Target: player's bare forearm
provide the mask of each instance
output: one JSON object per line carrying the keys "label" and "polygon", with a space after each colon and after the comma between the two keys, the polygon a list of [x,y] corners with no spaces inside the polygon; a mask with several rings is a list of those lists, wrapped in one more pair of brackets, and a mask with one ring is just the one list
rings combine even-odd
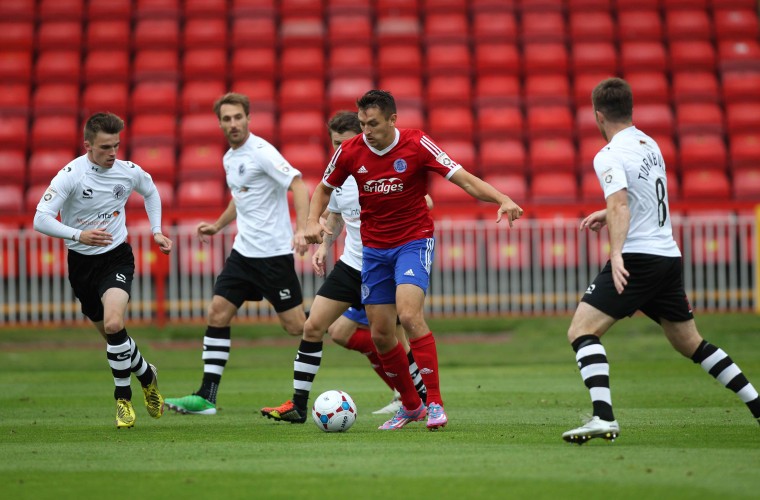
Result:
{"label": "player's bare forearm", "polygon": [[296,219],[296,231],[304,231],[306,227],[306,221],[309,211],[309,198],[308,189],[300,176],[293,178],[289,187],[289,189],[293,194],[293,202]]}
{"label": "player's bare forearm", "polygon": [[610,255],[620,255],[628,233],[630,221],[630,214],[627,199],[627,190],[621,190],[611,195],[607,198],[606,221],[608,228],[610,243]]}
{"label": "player's bare forearm", "polygon": [[345,225],[345,221],[339,213],[328,212],[329,213],[324,225],[329,232],[326,232],[323,237],[323,243],[328,247],[336,241],[341,233]]}
{"label": "player's bare forearm", "polygon": [[324,226],[319,221],[321,215],[327,207],[332,189],[323,183],[319,183],[316,187],[309,206],[309,211],[306,223],[306,229],[304,233],[304,237],[308,243],[315,244],[323,243],[322,232],[326,232]]}
{"label": "player's bare forearm", "polygon": [[234,199],[232,199],[225,210],[220,216],[214,224],[218,231],[224,228],[236,219],[237,214]]}

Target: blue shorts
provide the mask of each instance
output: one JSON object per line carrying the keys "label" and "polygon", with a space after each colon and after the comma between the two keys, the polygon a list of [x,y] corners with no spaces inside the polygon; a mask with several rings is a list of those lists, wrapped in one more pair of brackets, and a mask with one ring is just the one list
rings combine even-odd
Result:
{"label": "blue shorts", "polygon": [[396,287],[401,284],[410,284],[418,286],[426,293],[429,283],[429,276],[434,254],[435,241],[432,237],[412,241],[398,247],[387,249],[381,249],[364,247],[363,252],[362,285],[362,304],[396,304]]}
{"label": "blue shorts", "polygon": [[349,307],[347,311],[342,315],[348,319],[366,327],[368,327],[369,324],[365,309],[364,308],[358,309],[353,307]]}

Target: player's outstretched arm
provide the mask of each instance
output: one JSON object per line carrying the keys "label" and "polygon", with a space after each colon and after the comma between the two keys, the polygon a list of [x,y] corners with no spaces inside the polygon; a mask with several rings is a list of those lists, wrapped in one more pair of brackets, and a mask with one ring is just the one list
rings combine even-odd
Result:
{"label": "player's outstretched arm", "polygon": [[503,215],[505,214],[511,228],[514,221],[520,218],[523,214],[523,209],[516,204],[508,195],[500,192],[488,183],[461,168],[450,177],[450,181],[454,183],[460,187],[473,197],[480,200],[499,204],[500,206],[497,212],[497,223],[501,221]]}
{"label": "player's outstretched arm", "polygon": [[626,285],[629,273],[624,266],[622,254],[622,249],[628,233],[630,222],[630,213],[627,198],[627,190],[623,189],[608,196],[607,199],[606,219],[608,228],[610,243],[610,260],[613,279],[617,293],[622,294]]}
{"label": "player's outstretched arm", "polygon": [[306,228],[306,220],[309,208],[309,198],[308,189],[300,176],[293,178],[288,189],[293,193],[293,199],[294,209],[296,216],[296,230],[293,239],[293,247],[299,255],[304,255],[308,249],[308,245],[304,237],[304,232]]}
{"label": "player's outstretched arm", "polygon": [[208,236],[211,236],[217,233],[232,222],[236,217],[236,206],[233,199],[232,199],[225,210],[220,216],[215,223],[211,224],[203,221],[198,224],[196,228],[196,234],[201,242],[206,243],[209,241]]}

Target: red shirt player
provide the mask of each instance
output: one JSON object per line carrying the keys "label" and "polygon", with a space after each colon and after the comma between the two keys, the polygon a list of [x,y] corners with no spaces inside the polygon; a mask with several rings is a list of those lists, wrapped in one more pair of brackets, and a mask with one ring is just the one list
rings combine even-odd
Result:
{"label": "red shirt player", "polygon": [[[329,232],[318,220],[327,205],[332,189],[341,185],[349,175],[353,175],[359,187],[359,200],[361,207],[361,235],[363,244],[362,297],[371,326],[372,337],[387,373],[396,381],[403,405],[394,417],[382,425],[379,429],[400,429],[408,423],[428,416],[427,427],[432,430],[445,426],[447,422],[440,393],[437,354],[434,338],[424,318],[423,309],[435,244],[433,237],[434,225],[424,200],[429,171],[444,176],[475,198],[498,204],[497,223],[505,213],[510,224],[522,215],[523,210],[507,196],[467,171],[448,156],[423,131],[396,129],[396,106],[392,95],[387,91],[371,90],[357,101],[358,115],[363,133],[343,143],[335,153],[312,197],[305,235],[308,243],[320,243],[322,231]],[[412,351],[428,391],[428,408],[422,403],[409,374],[407,358],[394,333],[397,314],[408,335]]]}

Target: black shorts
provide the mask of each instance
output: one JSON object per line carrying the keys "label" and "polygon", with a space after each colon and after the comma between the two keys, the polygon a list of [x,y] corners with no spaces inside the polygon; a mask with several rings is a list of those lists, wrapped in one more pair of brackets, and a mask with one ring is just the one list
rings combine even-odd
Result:
{"label": "black shorts", "polygon": [[693,313],[684,289],[682,259],[678,257],[665,257],[646,254],[628,253],[623,255],[624,265],[629,273],[628,282],[622,294],[618,294],[614,286],[611,270],[611,265],[609,261],[583,295],[581,301],[589,304],[615,319],[620,319],[633,315],[638,309],[658,323],[663,319],[674,322],[680,322],[693,319]]}
{"label": "black shorts", "polygon": [[361,272],[338,260],[335,266],[319,289],[316,294],[335,301],[350,303],[353,308],[362,309],[361,298]]}
{"label": "black shorts", "polygon": [[261,301],[264,297],[271,303],[276,312],[280,313],[302,304],[302,296],[301,285],[295,270],[294,258],[292,254],[265,258],[249,258],[243,256],[233,249],[215,283],[214,290],[214,295],[222,296],[239,308],[246,301]]}
{"label": "black shorts", "polygon": [[102,321],[104,317],[104,311],[101,297],[109,288],[119,288],[131,295],[131,287],[135,269],[134,256],[131,247],[126,241],[112,250],[101,254],[87,255],[70,250],[68,252],[69,281],[76,297],[80,300],[82,313],[94,322]]}

